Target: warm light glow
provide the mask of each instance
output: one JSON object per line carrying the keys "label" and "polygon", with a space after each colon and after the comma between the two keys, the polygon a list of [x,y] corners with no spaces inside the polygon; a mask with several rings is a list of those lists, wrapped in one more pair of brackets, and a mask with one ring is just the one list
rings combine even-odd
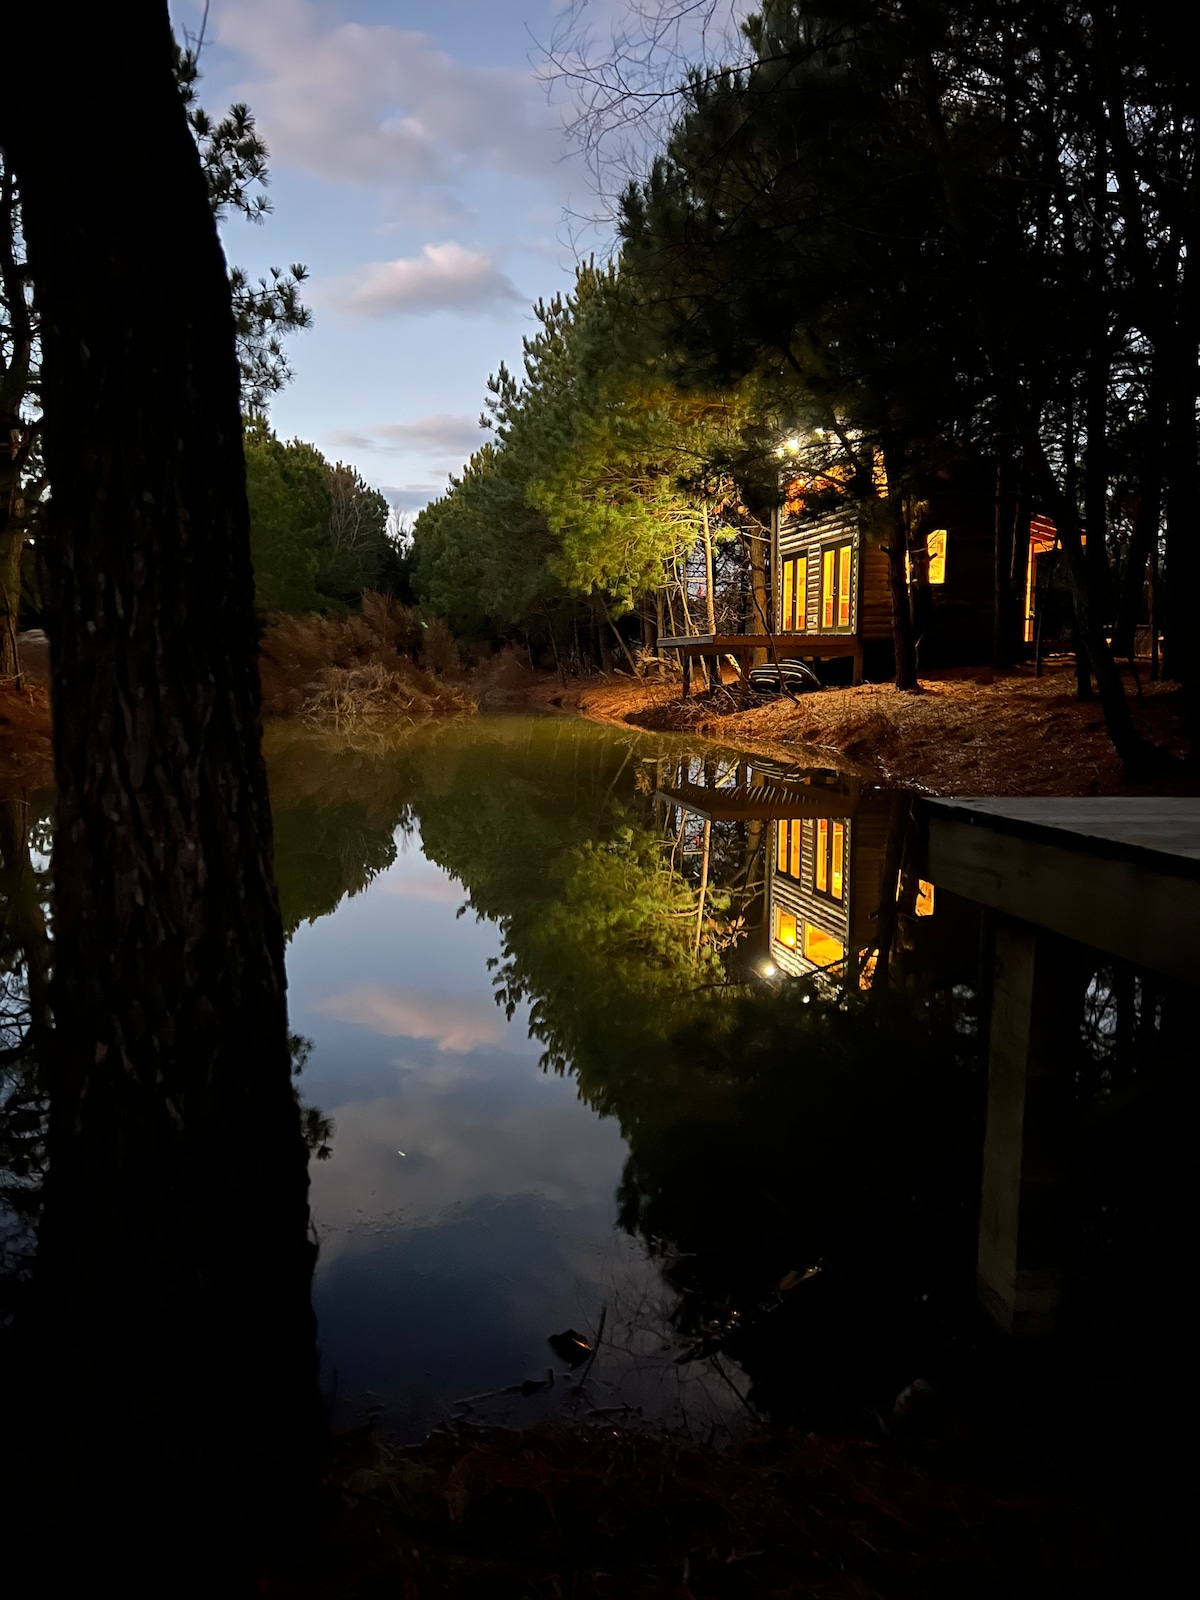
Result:
{"label": "warm light glow", "polygon": [[767,961],[762,963],[759,969],[763,977],[770,978],[776,975],[777,969],[773,963]]}
{"label": "warm light glow", "polygon": [[842,546],[839,551],[838,598],[838,627],[849,627],[850,623],[851,588],[851,548],[848,544]]}
{"label": "warm light glow", "polygon": [[935,890],[933,884],[924,880],[918,879],[917,894],[915,905],[915,914],[919,917],[929,916],[933,914],[935,901]]}
{"label": "warm light glow", "polygon": [[844,959],[844,945],[839,939],[813,924],[806,921],[804,925],[803,940],[803,954],[806,959],[821,967],[830,967]]}
{"label": "warm light glow", "polygon": [[815,858],[815,887],[818,892],[824,893],[828,892],[828,857],[829,823],[826,818],[818,819]]}
{"label": "warm light glow", "polygon": [[948,536],[947,530],[941,529],[928,533],[927,546],[929,562],[928,569],[929,582],[932,586],[945,584],[945,573]]}
{"label": "warm light glow", "polygon": [[878,949],[868,949],[860,952],[859,983],[860,989],[870,989],[878,961]]}
{"label": "warm light glow", "polygon": [[790,950],[797,947],[798,924],[795,915],[780,909],[777,913],[776,926],[776,937],[779,943]]}
{"label": "warm light glow", "polygon": [[801,875],[801,859],[803,822],[794,819],[789,825],[790,837],[789,875],[799,882]]}
{"label": "warm light glow", "polygon": [[782,562],[782,584],[781,631],[803,631],[806,627],[807,579],[807,556],[785,557]]}
{"label": "warm light glow", "polygon": [[823,552],[822,567],[822,626],[827,629],[833,628],[835,596],[834,591],[835,570],[833,549],[828,549]]}
{"label": "warm light glow", "polygon": [[834,822],[832,833],[832,859],[830,881],[831,892],[833,897],[840,900],[843,895],[844,871],[844,852],[845,828],[842,822]]}

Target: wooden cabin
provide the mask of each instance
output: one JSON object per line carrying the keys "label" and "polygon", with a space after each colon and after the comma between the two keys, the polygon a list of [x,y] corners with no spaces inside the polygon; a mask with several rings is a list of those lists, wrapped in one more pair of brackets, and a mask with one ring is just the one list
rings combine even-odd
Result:
{"label": "wooden cabin", "polygon": [[822,815],[809,814],[776,820],[769,843],[767,882],[768,955],[773,966],[791,977],[826,973],[841,980],[852,968],[862,972],[878,943],[876,935],[888,831],[888,806],[872,805],[851,794],[826,791]]}
{"label": "wooden cabin", "polygon": [[[868,536],[860,508],[850,501],[813,513],[805,504],[801,485],[789,484],[774,529],[776,633],[780,655],[822,658],[838,653],[852,658],[854,682],[861,681],[865,664],[873,676],[883,676],[892,651],[892,610],[887,551]],[[970,665],[990,660],[995,599],[995,466],[989,462],[961,462],[930,483],[921,520],[920,543],[910,558],[910,580],[913,561],[928,568],[928,614],[916,618],[922,665]]]}

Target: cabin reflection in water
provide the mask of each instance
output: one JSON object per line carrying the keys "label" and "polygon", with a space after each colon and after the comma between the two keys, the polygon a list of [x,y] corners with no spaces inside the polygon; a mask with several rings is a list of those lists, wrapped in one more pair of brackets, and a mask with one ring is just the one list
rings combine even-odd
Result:
{"label": "cabin reflection in water", "polygon": [[[752,957],[759,976],[820,977],[866,987],[874,981],[881,941],[888,949],[889,981],[908,984],[921,972],[941,968],[957,943],[940,936],[947,922],[966,935],[967,948],[974,954],[978,936],[967,908],[955,896],[942,896],[913,869],[910,803],[831,769],[793,769],[769,761],[690,760],[673,783],[660,784],[659,799],[680,810],[685,853],[705,856],[705,882],[714,885],[715,831],[741,827],[747,848],[757,845],[761,854],[759,915],[745,918],[741,967]],[[884,886],[889,877],[897,886],[885,907]],[[938,932],[924,925],[936,917]]]}
{"label": "cabin reflection in water", "polygon": [[977,1279],[979,1298],[992,1319],[1012,1335],[1041,1335],[1057,1330],[1074,1280],[1076,1317],[1087,1304],[1082,1263],[1131,1197],[1088,1210],[1087,1193],[1104,1194],[1139,1157],[1136,1145],[1099,1156],[1110,1103],[1166,1105],[1179,1091],[1179,1074],[1191,1056],[1200,967],[1194,930],[1200,926],[1200,801],[1155,799],[923,801],[866,787],[844,776],[746,762],[739,766],[712,764],[659,791],[660,798],[704,821],[706,882],[712,830],[740,822],[761,837],[761,916],[747,920],[736,976],[814,980],[831,991],[884,987],[908,991],[920,1002],[950,996],[958,1027],[976,1038],[987,1094],[980,1180]]}

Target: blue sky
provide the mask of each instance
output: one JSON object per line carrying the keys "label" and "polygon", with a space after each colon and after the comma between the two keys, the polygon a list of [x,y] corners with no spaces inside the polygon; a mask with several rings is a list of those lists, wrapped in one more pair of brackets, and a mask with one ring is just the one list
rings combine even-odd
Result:
{"label": "blue sky", "polygon": [[[595,206],[581,161],[565,151],[562,104],[550,103],[536,72],[537,42],[551,35],[559,0],[212,0],[201,59],[200,101],[216,115],[234,98],[248,101],[270,148],[274,212],[260,228],[235,218],[225,226],[229,259],[259,274],[273,265],[306,264],[315,327],[290,341],[296,379],[271,408],[278,433],[310,439],[329,456],[352,462],[402,510],[413,511],[434,495],[483,437],[476,424],[488,376],[503,359],[516,366],[533,301],[569,286],[574,257],[563,213]],[[195,34],[204,7],[193,0],[174,0],[175,25]]]}

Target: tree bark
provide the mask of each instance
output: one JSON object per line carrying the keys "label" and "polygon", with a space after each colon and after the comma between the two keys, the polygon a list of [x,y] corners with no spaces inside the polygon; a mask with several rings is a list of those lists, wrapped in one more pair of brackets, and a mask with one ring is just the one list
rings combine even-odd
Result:
{"label": "tree bark", "polygon": [[908,531],[900,485],[900,468],[894,446],[886,443],[883,450],[888,486],[886,494],[868,501],[870,519],[883,530],[886,544],[892,617],[896,688],[909,691],[919,688],[916,647],[908,580]]}
{"label": "tree bark", "polygon": [[1022,604],[1028,556],[1028,536],[1027,517],[1022,517],[1023,505],[1015,463],[1008,456],[998,462],[995,513],[996,536],[992,665],[998,670],[1011,669],[1015,662],[1022,635]]}
{"label": "tree bark", "polygon": [[1200,542],[1196,533],[1197,499],[1200,489],[1196,411],[1198,398],[1197,360],[1200,349],[1200,315],[1196,303],[1200,288],[1195,246],[1200,242],[1200,166],[1196,167],[1189,193],[1189,236],[1179,293],[1176,327],[1172,330],[1166,446],[1165,633],[1164,675],[1181,683],[1193,760],[1200,754],[1200,623],[1197,618],[1197,595],[1200,590]]}
{"label": "tree bark", "polygon": [[[282,932],[271,867],[271,821],[261,752],[256,647],[234,328],[225,264],[171,65],[171,30],[162,0],[138,0],[120,11],[31,7],[10,19],[9,48],[48,69],[16,77],[0,103],[0,138],[20,180],[29,259],[41,321],[45,460],[54,489],[47,538],[57,803],[50,1169],[40,1230],[31,1349],[40,1366],[38,1427],[54,1448],[46,1469],[72,1537],[56,1548],[84,1552],[92,1579],[136,1587],[156,1565],[171,1592],[237,1592],[259,1542],[304,1517],[320,1434],[305,1150],[290,1075]],[[122,206],[102,174],[135,174],[152,204]]]}
{"label": "tree bark", "polygon": [[1148,564],[1157,545],[1162,511],[1162,484],[1166,423],[1166,373],[1162,351],[1156,347],[1150,376],[1146,418],[1146,442],[1138,472],[1138,488],[1130,543],[1119,590],[1112,644],[1115,655],[1133,659],[1136,632],[1147,584]]}

